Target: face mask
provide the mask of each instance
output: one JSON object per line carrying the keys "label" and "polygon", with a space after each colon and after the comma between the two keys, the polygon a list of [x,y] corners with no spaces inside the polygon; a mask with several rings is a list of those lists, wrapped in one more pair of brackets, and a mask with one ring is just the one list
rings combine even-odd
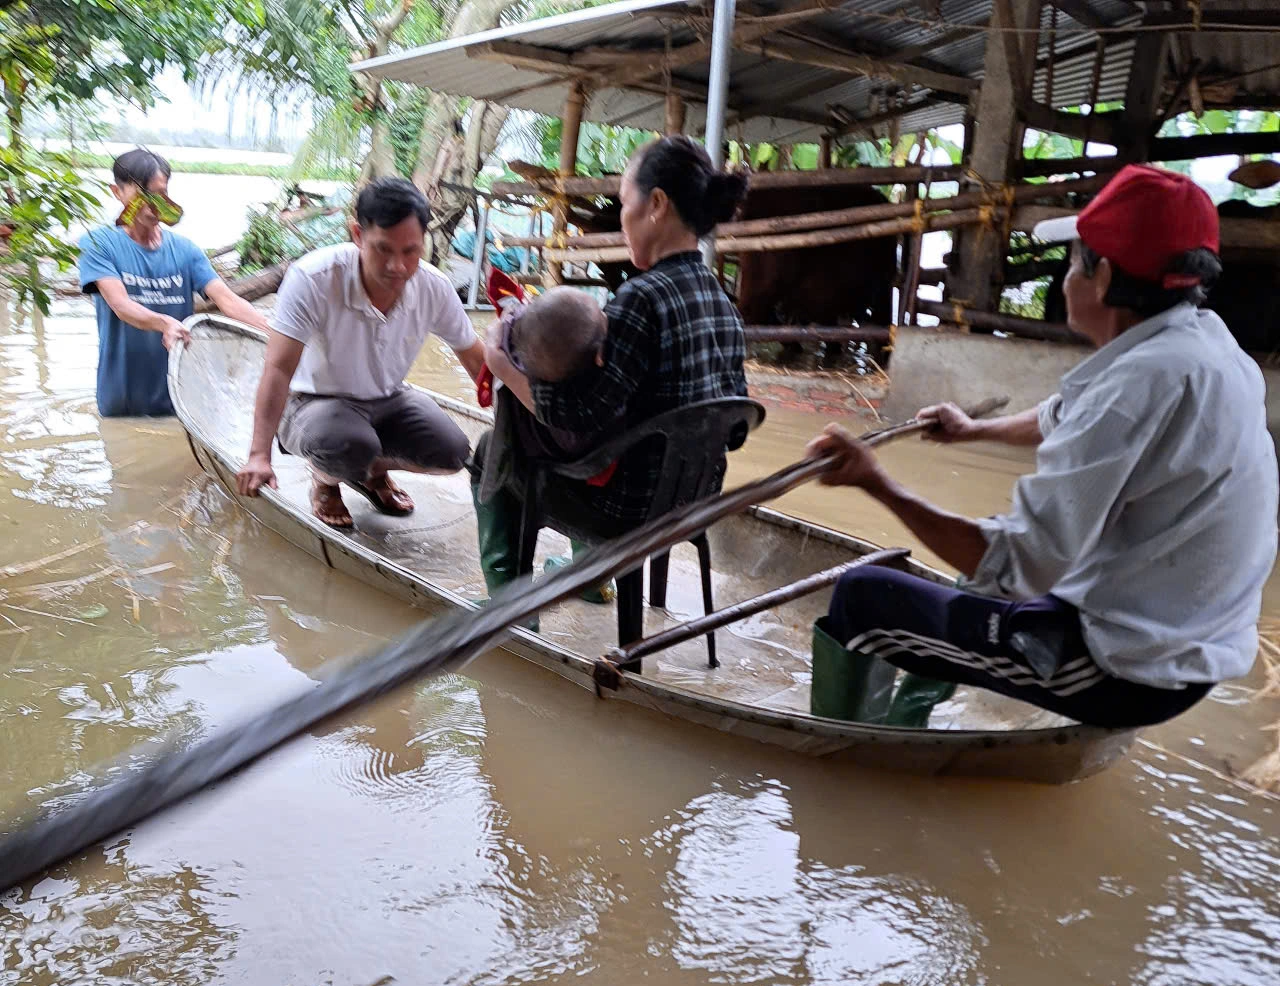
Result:
{"label": "face mask", "polygon": [[176,225],[183,216],[183,209],[164,194],[140,191],[124,209],[116,221],[117,226],[128,226],[132,224],[143,207],[148,204],[154,209],[160,221],[171,226]]}

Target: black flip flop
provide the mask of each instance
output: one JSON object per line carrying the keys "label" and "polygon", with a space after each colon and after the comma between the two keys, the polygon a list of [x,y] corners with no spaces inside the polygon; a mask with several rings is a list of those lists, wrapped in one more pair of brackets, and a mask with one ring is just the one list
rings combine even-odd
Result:
{"label": "black flip flop", "polygon": [[410,515],[414,508],[402,509],[390,506],[368,486],[362,483],[345,481],[348,486],[365,497],[378,512],[388,516],[401,517]]}

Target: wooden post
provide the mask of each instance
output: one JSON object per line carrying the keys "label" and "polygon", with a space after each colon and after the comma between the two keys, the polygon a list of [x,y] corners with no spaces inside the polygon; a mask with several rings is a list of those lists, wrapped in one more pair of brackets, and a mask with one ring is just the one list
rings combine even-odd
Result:
{"label": "wooden post", "polygon": [[1151,159],[1152,141],[1155,135],[1159,96],[1163,89],[1169,39],[1168,33],[1147,31],[1138,35],[1130,65],[1130,73],[1127,83],[1122,122],[1125,141],[1118,149],[1118,156],[1125,162],[1145,162]]}
{"label": "wooden post", "polygon": [[684,130],[686,117],[686,105],[683,99],[678,93],[668,92],[666,96],[664,130],[665,134],[670,135],[682,134]]}
{"label": "wooden post", "polygon": [[825,170],[832,168],[833,148],[833,136],[829,133],[825,133],[820,136],[818,163],[818,169]]}
{"label": "wooden post", "polygon": [[[1022,154],[1015,141],[1020,132],[1014,86],[1023,66],[1020,58],[1011,58],[1001,27],[1018,26],[1032,9],[1038,10],[1040,0],[1011,0],[1006,4],[996,4],[987,38],[983,83],[978,95],[971,155],[969,166],[979,179],[972,185],[1002,185],[1009,179],[1012,161]],[[999,282],[1005,247],[998,228],[968,229],[956,237],[951,276],[948,280],[948,296],[979,309],[992,309],[999,296]]]}
{"label": "wooden post", "polygon": [[[562,122],[562,132],[559,162],[559,172],[561,179],[575,176],[582,114],[588,96],[584,83],[580,80],[573,84],[566,99]],[[562,198],[557,198],[553,207],[553,237],[557,242],[566,235],[568,223],[568,203]],[[564,275],[562,261],[554,260],[544,265],[544,285],[552,287],[563,283]]]}

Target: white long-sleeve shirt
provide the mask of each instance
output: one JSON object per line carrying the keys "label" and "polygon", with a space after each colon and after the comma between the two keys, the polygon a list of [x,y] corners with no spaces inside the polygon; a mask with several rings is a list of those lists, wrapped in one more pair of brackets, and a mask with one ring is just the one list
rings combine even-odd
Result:
{"label": "white long-sleeve shirt", "polygon": [[1063,376],[1060,393],[1040,405],[1041,442],[1035,473],[1018,480],[1010,513],[979,521],[989,546],[968,588],[1018,599],[1050,593],[1078,608],[1090,653],[1104,670],[1121,678],[1172,689],[1194,682],[1214,682],[1246,675],[1255,660],[1262,588],[1274,564],[1277,547],[1278,472],[1274,445],[1266,429],[1263,376],[1215,313],[1181,305],[1126,331]]}

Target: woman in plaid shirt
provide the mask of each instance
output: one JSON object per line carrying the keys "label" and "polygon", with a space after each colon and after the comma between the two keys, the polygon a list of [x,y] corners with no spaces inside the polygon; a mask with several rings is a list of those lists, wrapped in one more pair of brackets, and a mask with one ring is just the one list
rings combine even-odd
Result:
{"label": "woman in plaid shirt", "polygon": [[[703,148],[685,136],[670,136],[640,148],[629,164],[621,181],[621,226],[632,263],[642,272],[625,283],[607,307],[608,329],[601,365],[557,384],[526,378],[498,346],[486,346],[486,364],[537,421],[524,421],[515,430],[543,425],[605,439],[665,411],[708,399],[746,395],[745,340],[740,315],[698,253],[698,240],[735,213],[748,191],[746,175],[717,172]],[[603,487],[554,477],[546,491],[546,510],[602,537],[612,537],[644,521],[659,477],[661,448],[640,448],[624,457]],[[481,494],[482,465],[488,458],[489,432],[477,445],[472,472],[473,497],[477,508],[481,560],[490,593],[515,577],[520,503],[510,484],[483,498]]]}

